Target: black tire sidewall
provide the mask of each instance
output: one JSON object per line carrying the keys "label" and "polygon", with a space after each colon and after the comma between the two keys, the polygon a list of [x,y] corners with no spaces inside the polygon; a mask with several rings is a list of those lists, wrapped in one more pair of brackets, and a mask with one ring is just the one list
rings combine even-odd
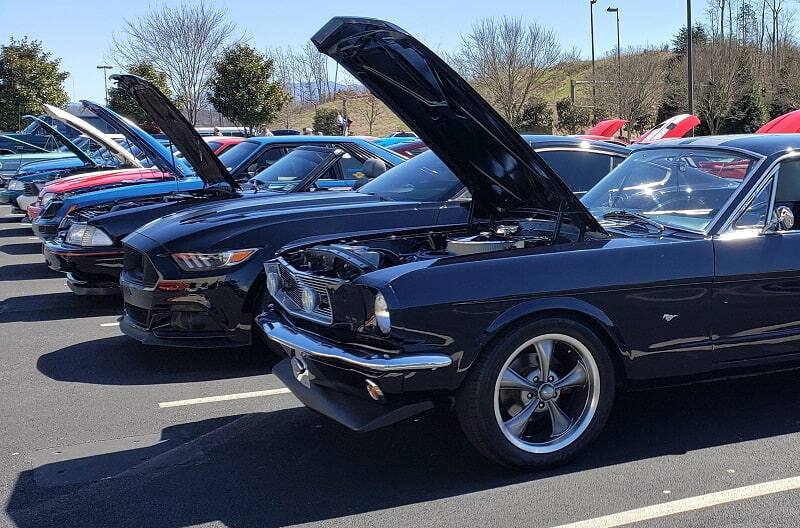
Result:
{"label": "black tire sidewall", "polygon": [[[615,394],[615,378],[614,367],[607,348],[596,334],[584,325],[574,320],[562,318],[549,318],[519,324],[492,343],[479,356],[458,396],[456,408],[462,427],[470,440],[480,452],[499,463],[509,466],[527,469],[548,467],[564,463],[578,455],[599,433],[605,425],[613,403]],[[529,453],[512,444],[504,435],[495,417],[494,401],[496,381],[508,357],[523,343],[537,336],[552,333],[560,333],[574,338],[583,343],[592,355],[598,368],[600,380],[600,392],[598,404],[591,422],[579,438],[561,450],[544,454]]]}

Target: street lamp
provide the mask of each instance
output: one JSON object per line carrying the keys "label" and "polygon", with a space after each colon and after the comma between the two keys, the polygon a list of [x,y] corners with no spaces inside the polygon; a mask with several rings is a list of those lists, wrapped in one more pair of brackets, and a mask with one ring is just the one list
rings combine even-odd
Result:
{"label": "street lamp", "polygon": [[593,13],[593,7],[597,0],[590,0],[590,21],[591,43],[592,74],[592,114],[595,120],[596,118],[596,88],[595,65],[595,47],[594,36]]}
{"label": "street lamp", "polygon": [[107,106],[108,104],[108,100],[107,77],[107,71],[111,69],[113,69],[113,67],[109,65],[97,65],[96,68],[104,71],[104,78],[105,98],[105,102]]}
{"label": "street lamp", "polygon": [[622,111],[622,97],[621,74],[620,42],[620,32],[619,13],[619,9],[615,7],[608,7],[607,12],[611,13],[615,13],[616,17],[617,39],[617,52],[618,74],[619,107],[619,117],[621,117]]}

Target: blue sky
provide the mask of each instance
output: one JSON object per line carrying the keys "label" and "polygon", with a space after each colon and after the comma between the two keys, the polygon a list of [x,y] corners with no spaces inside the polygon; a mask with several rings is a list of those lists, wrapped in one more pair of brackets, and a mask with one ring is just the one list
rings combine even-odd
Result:
{"label": "blue sky", "polygon": [[[382,18],[396,23],[436,50],[451,50],[458,46],[459,36],[478,18],[490,16],[520,16],[551,28],[557,32],[565,48],[577,48],[586,59],[590,55],[589,0],[495,0],[491,1],[453,0],[350,0],[346,2],[307,0],[239,0],[232,2],[217,0],[218,4],[226,6],[232,20],[251,37],[249,43],[259,49],[283,45],[302,46],[312,34],[331,17],[337,15],[352,15]],[[86,0],[37,4],[35,9],[27,2],[4,0],[0,21],[0,38],[28,36],[43,41],[45,47],[62,60],[63,68],[72,74],[64,85],[71,98],[103,101],[103,73],[94,66],[110,60],[108,53],[112,35],[121,28],[125,18],[131,19],[146,11],[150,3],[142,1]],[[613,15],[605,11],[608,6],[619,6],[622,46],[666,43],[685,21],[686,0],[599,0],[595,6],[595,40],[598,57],[616,47],[615,23]],[[694,0],[694,17],[699,19],[706,7],[705,0]]]}

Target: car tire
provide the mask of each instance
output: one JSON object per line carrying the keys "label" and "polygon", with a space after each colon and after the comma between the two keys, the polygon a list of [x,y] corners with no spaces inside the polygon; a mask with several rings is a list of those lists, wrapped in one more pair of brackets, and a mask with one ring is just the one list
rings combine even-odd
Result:
{"label": "car tire", "polygon": [[[456,396],[456,412],[464,433],[477,450],[490,459],[505,466],[523,469],[542,469],[565,463],[581,453],[603,428],[613,405],[615,393],[615,372],[609,352],[601,339],[583,324],[565,318],[549,318],[519,324],[490,344],[471,367],[468,377]],[[538,379],[543,372],[547,375]]]}

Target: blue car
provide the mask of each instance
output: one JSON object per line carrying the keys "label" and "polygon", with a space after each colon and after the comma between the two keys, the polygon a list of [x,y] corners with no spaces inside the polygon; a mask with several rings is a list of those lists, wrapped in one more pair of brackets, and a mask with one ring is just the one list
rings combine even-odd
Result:
{"label": "blue car", "polygon": [[[84,106],[105,120],[145,154],[150,161],[162,172],[177,175],[174,179],[147,182],[139,180],[126,184],[117,183],[101,188],[92,187],[63,196],[43,196],[43,210],[32,224],[34,233],[43,240],[53,240],[67,215],[85,208],[145,198],[203,191],[219,183],[201,173],[197,173],[184,158],[174,157],[170,150],[153,137],[109,109],[88,101],[81,101]],[[274,136],[249,138],[222,154],[219,159],[230,174],[231,179],[242,184],[250,181],[294,148],[304,145],[314,145],[341,148],[347,152],[327,175],[316,182],[315,188],[324,189],[340,187],[349,189],[355,185],[360,177],[365,157],[379,157],[391,166],[403,162],[403,158],[388,150],[359,138],[330,136]],[[186,151],[179,143],[180,138],[172,134],[177,140],[176,145],[182,153]]]}

